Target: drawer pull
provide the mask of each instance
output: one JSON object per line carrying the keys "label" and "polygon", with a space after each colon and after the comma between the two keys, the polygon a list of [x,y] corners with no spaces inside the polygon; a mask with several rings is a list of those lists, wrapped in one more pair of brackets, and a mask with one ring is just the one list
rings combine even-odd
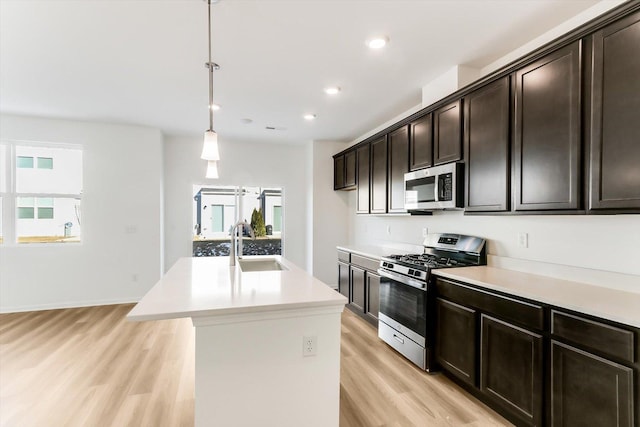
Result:
{"label": "drawer pull", "polygon": [[400,337],[395,334],[393,334],[394,339],[395,339],[401,343],[402,344],[404,344],[404,339]]}

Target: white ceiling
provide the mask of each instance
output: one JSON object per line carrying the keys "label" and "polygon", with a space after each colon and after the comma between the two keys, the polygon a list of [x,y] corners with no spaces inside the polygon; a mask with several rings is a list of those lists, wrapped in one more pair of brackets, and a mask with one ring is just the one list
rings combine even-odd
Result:
{"label": "white ceiling", "polygon": [[[223,67],[214,74],[214,101],[223,107],[214,116],[214,127],[222,140],[237,140],[294,143],[312,140],[351,140],[421,102],[421,87],[456,64],[482,67],[598,2],[595,0],[385,0],[223,0],[213,6],[213,59]],[[0,0],[0,112],[143,125],[158,128],[167,134],[198,135],[208,127],[207,17],[207,6],[204,0]],[[376,33],[390,37],[390,44],[382,51],[370,51],[363,42]],[[329,98],[322,89],[330,84],[342,87],[341,95]],[[316,113],[318,119],[309,123],[301,117],[306,113]],[[250,125],[241,122],[246,118],[254,120]],[[266,130],[266,126],[286,129]]]}

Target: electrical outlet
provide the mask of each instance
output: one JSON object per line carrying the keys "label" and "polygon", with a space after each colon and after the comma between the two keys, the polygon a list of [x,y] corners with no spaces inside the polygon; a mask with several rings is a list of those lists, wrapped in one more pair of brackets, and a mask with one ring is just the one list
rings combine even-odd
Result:
{"label": "electrical outlet", "polygon": [[428,234],[428,228],[424,227],[426,228],[422,228],[422,237],[425,237],[426,238]]}
{"label": "electrical outlet", "polygon": [[317,352],[317,336],[303,336],[303,355],[304,357],[311,356],[315,356]]}
{"label": "electrical outlet", "polygon": [[518,233],[518,247],[523,248],[528,248],[528,233],[523,232],[519,232],[521,233]]}

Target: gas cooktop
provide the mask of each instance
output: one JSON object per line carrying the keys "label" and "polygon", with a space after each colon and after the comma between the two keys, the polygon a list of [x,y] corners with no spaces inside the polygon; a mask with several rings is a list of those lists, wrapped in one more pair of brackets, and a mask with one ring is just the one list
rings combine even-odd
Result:
{"label": "gas cooktop", "polygon": [[457,266],[468,266],[473,264],[461,260],[457,260],[451,257],[439,256],[431,254],[426,254],[415,254],[393,255],[385,257],[387,260],[408,266],[425,270],[428,268],[441,268]]}
{"label": "gas cooktop", "polygon": [[446,233],[428,234],[424,242],[424,253],[418,254],[400,254],[383,257],[380,263],[380,270],[393,272],[416,279],[425,281],[429,278],[431,269],[482,265],[486,264],[486,243],[484,239],[477,237]]}

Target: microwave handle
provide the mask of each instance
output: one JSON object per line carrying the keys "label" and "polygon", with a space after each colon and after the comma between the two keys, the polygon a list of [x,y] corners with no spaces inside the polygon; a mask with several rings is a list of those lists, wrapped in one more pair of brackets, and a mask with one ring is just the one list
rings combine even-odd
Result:
{"label": "microwave handle", "polygon": [[434,190],[434,201],[438,202],[439,200],[440,202],[439,191],[439,176],[437,175],[435,175]]}

